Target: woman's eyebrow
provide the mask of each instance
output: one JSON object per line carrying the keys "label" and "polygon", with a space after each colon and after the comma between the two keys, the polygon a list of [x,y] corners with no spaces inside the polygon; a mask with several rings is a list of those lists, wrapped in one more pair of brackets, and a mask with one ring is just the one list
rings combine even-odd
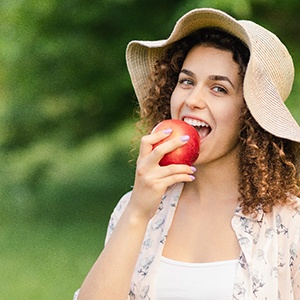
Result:
{"label": "woman's eyebrow", "polygon": [[192,71],[185,69],[183,69],[179,72],[182,73],[183,73],[187,75],[192,77],[196,77],[195,73],[192,72]]}
{"label": "woman's eyebrow", "polygon": [[235,88],[232,82],[227,76],[217,75],[213,75],[209,76],[210,81],[211,80],[218,81],[225,81],[229,82],[231,86],[235,89]]}

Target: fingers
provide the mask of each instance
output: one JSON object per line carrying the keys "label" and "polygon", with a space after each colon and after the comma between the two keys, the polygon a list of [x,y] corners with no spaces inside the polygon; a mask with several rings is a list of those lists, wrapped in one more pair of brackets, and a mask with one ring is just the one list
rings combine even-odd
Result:
{"label": "fingers", "polygon": [[175,183],[184,182],[189,183],[187,182],[191,182],[196,179],[195,178],[192,174],[188,175],[189,174],[174,174],[171,176],[167,177],[159,183],[161,186],[161,190],[166,190],[166,186],[167,187],[174,185]]}
{"label": "fingers", "polygon": [[147,165],[137,167],[135,180],[132,197],[134,208],[142,215],[152,217],[156,211],[159,204],[162,198],[168,187],[176,183],[183,182],[191,182],[195,179],[194,174],[196,169],[187,165],[174,165],[176,164],[162,167],[158,165],[156,167],[148,168]]}
{"label": "fingers", "polygon": [[155,167],[149,168],[148,164],[139,165],[136,170],[136,178],[142,186],[148,189],[156,190],[161,193],[165,191],[167,187],[172,185],[178,182],[190,182],[195,179],[194,174],[196,171],[195,167],[186,165],[179,165],[175,164],[167,166],[161,167],[158,165]]}
{"label": "fingers", "polygon": [[159,142],[170,136],[171,132],[172,134],[172,129],[166,129],[166,130],[155,132],[157,133],[152,133],[148,135],[142,137],[141,142],[140,151],[140,155],[143,156],[148,155],[152,150],[154,145]]}
{"label": "fingers", "polygon": [[164,188],[165,188],[179,182],[192,182],[195,178],[194,174],[196,171],[195,167],[191,167],[186,165],[177,165],[173,164],[175,165],[164,166],[166,167],[161,167],[160,175],[161,177],[162,178],[158,179],[163,186],[164,184]]}
{"label": "fingers", "polygon": [[[169,179],[165,181],[170,185],[176,182],[189,181],[193,180],[195,178],[191,175],[195,172],[194,168],[187,165],[182,165],[176,164],[162,167],[158,165],[160,161],[165,154],[170,152],[186,144],[189,138],[188,136],[177,136],[173,138],[169,138],[172,131],[171,129],[168,129],[149,134],[143,137],[141,143],[140,150],[140,154],[138,158],[137,165],[136,173],[137,177],[144,178],[144,180],[150,182],[151,184],[155,184],[155,180]],[[153,149],[154,145],[162,141],[167,138],[169,139],[158,145]]]}
{"label": "fingers", "polygon": [[149,164],[141,162],[138,166],[136,170],[137,175],[142,177],[153,173],[157,179],[158,180],[160,180],[164,178],[172,175],[181,174],[186,174],[191,175],[192,173],[193,175],[196,170],[196,168],[192,166],[177,164],[173,164],[166,166],[160,167],[162,166],[157,165],[157,168],[153,168],[152,172],[149,168]]}
{"label": "fingers", "polygon": [[140,152],[137,162],[135,180],[133,189],[132,200],[133,207],[143,215],[151,216],[155,213],[163,195],[166,191],[168,187],[176,183],[183,182],[190,182],[195,179],[194,174],[196,170],[195,168],[184,164],[173,164],[166,166],[160,166],[159,162],[164,155],[187,143],[188,136],[171,138],[152,149],[154,145],[162,141],[170,136],[172,130],[166,130],[149,134],[143,137],[141,141]]}
{"label": "fingers", "polygon": [[145,157],[151,155],[152,159],[153,159],[153,163],[158,163],[165,154],[171,152],[176,149],[186,144],[189,139],[189,136],[183,136],[171,138],[164,142],[160,144],[153,149],[154,145],[160,142],[169,137],[172,132],[171,128],[166,130],[161,131],[144,136],[141,141],[140,152],[140,157]]}
{"label": "fingers", "polygon": [[177,137],[170,139],[167,141],[160,144],[152,150],[152,155],[154,160],[158,162],[162,159],[165,154],[169,153],[186,144],[189,138],[189,136],[180,136],[182,137]]}

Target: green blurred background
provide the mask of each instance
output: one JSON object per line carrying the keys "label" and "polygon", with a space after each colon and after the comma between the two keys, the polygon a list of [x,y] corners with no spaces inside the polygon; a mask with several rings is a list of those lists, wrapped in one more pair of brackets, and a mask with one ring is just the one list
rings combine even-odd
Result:
{"label": "green blurred background", "polygon": [[18,299],[29,300],[71,299],[103,246],[103,241],[110,213],[122,194],[130,189],[134,178],[134,164],[129,164],[135,120],[134,110],[137,105],[126,68],[124,56],[127,43],[134,39],[159,39],[167,37],[178,17],[192,8],[201,7],[221,8],[237,18],[251,19],[274,31],[288,47],[294,59],[296,68],[296,81],[288,105],[296,119],[300,121],[300,108],[296,103],[300,93],[300,41],[300,0],[213,0],[209,1],[181,0],[148,1],[128,0],[3,0],[0,4],[0,82],[1,86],[0,109],[0,261],[0,298],[11,300]]}

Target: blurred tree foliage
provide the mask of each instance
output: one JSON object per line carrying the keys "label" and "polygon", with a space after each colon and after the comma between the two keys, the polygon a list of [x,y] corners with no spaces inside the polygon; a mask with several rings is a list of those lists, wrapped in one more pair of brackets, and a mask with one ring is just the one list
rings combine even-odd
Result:
{"label": "blurred tree foliage", "polygon": [[124,57],[126,43],[135,37],[151,36],[161,32],[160,28],[169,12],[165,14],[175,1],[163,1],[146,9],[135,1],[83,1],[57,0],[35,1],[30,0],[18,1],[3,1],[1,5],[1,55],[5,73],[5,100],[2,118],[1,146],[5,149],[24,147],[37,140],[59,135],[68,144],[75,145],[96,133],[110,129],[132,113],[133,108],[132,91],[126,69]]}
{"label": "blurred tree foliage", "polygon": [[[63,220],[70,218],[96,218],[100,202],[106,209],[113,207],[119,196],[131,186],[134,171],[127,164],[131,135],[133,131],[132,112],[136,105],[125,62],[125,49],[128,42],[134,39],[160,39],[168,36],[176,19],[190,9],[198,7],[211,7],[223,9],[237,18],[253,19],[278,34],[290,50],[295,59],[296,66],[300,66],[299,45],[299,23],[300,0],[242,0],[238,1],[224,0],[172,0],[144,2],[136,0],[12,0],[0,2],[0,57],[1,67],[0,130],[1,178],[2,215],[9,215],[9,211],[21,211],[20,218],[27,216],[48,217]],[[300,91],[299,74],[298,70],[295,88],[289,104],[299,121],[300,108],[295,103]]]}

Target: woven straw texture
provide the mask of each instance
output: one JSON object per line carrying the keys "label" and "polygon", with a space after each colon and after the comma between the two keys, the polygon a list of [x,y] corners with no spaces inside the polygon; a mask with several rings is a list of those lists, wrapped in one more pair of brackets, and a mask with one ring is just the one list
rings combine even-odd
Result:
{"label": "woven straw texture", "polygon": [[143,105],[143,100],[147,94],[147,82],[149,75],[152,71],[155,62],[166,49],[168,45],[182,38],[198,29],[206,27],[218,27],[234,35],[244,42],[250,50],[251,54],[244,81],[244,97],[248,107],[256,121],[266,130],[276,136],[298,142],[300,142],[300,130],[299,126],[284,103],[291,91],[294,78],[294,68],[292,59],[287,49],[274,34],[262,27],[250,21],[238,21],[221,11],[213,9],[195,9],[186,14],[178,20],[169,38],[165,40],[153,41],[131,41],[127,47],[126,54],[126,59],[129,72],[135,92],[141,106]]}

